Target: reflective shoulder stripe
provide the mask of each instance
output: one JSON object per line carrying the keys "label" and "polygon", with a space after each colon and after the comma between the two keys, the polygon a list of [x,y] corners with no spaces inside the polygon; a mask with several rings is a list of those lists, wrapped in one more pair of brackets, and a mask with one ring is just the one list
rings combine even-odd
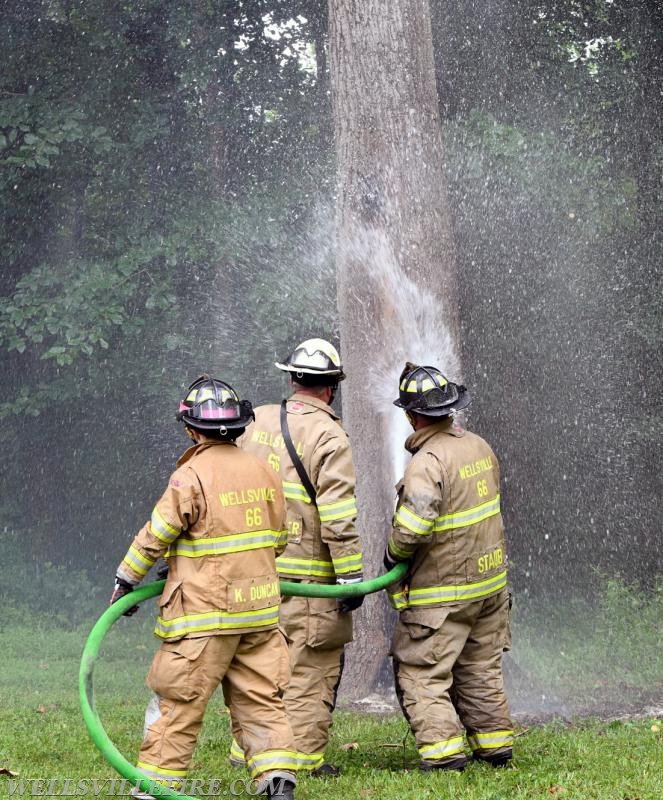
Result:
{"label": "reflective shoulder stripe", "polygon": [[433,529],[434,521],[425,519],[417,515],[405,505],[400,505],[395,512],[394,523],[407,529],[412,533],[422,535],[429,535]]}
{"label": "reflective shoulder stripe", "polygon": [[254,628],[271,626],[278,623],[279,605],[274,605],[267,608],[253,611],[232,612],[219,610],[198,614],[185,615],[170,620],[166,620],[159,616],[154,630],[155,635],[165,640],[178,638],[195,633],[218,630],[235,630],[243,628]]}
{"label": "reflective shoulder stripe", "polygon": [[286,499],[299,501],[307,504],[311,504],[311,499],[303,484],[283,480],[282,482],[283,492]]}
{"label": "reflective shoulder stripe", "polygon": [[181,529],[172,525],[166,521],[155,506],[152,512],[150,523],[151,533],[157,538],[168,545],[177,538],[181,533]]}
{"label": "reflective shoulder stripe", "polygon": [[298,577],[310,577],[335,578],[334,564],[330,561],[314,560],[304,558],[288,557],[281,555],[276,560],[277,570],[279,574],[290,575]]}
{"label": "reflective shoulder stripe", "polygon": [[328,522],[345,519],[352,518],[357,515],[357,511],[356,500],[354,496],[337,502],[326,504],[320,504],[318,507],[320,522]]}
{"label": "reflective shoulder stripe", "polygon": [[477,506],[464,510],[440,516],[435,520],[434,527],[434,531],[439,532],[467,526],[480,522],[500,512],[500,496],[498,493],[494,498]]}
{"label": "reflective shoulder stripe", "polygon": [[333,564],[336,575],[341,575],[363,571],[363,562],[361,553],[357,553],[345,556],[338,558],[333,558]]}

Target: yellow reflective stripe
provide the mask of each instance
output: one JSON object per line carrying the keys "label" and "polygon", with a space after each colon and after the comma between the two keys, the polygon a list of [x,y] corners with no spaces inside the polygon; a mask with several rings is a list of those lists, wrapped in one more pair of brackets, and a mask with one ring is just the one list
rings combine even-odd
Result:
{"label": "yellow reflective stripe", "polygon": [[405,560],[410,557],[411,553],[403,549],[394,541],[393,537],[390,537],[388,545],[391,554],[399,557]]}
{"label": "yellow reflective stripe", "polygon": [[188,770],[181,770],[167,769],[162,767],[149,764],[145,762],[138,761],[137,766],[140,771],[153,782],[163,784],[172,789],[181,789],[183,781],[177,779],[186,778]]}
{"label": "yellow reflective stripe", "polygon": [[198,614],[189,614],[169,620],[158,617],[154,631],[155,635],[163,639],[181,638],[182,636],[201,632],[217,630],[231,630],[249,627],[265,627],[278,623],[279,605],[274,605],[267,608],[253,611],[233,612],[219,610]]}
{"label": "yellow reflective stripe", "polygon": [[162,768],[162,767],[149,764],[145,762],[138,761],[137,766],[140,770],[150,774],[151,775],[169,777],[173,776],[178,777],[184,777],[188,774],[188,770],[179,770]]}
{"label": "yellow reflective stripe", "polygon": [[400,610],[406,608],[408,604],[407,601],[406,591],[402,590],[396,593],[387,592],[388,598],[391,606],[396,610]]}
{"label": "yellow reflective stripe", "polygon": [[324,763],[324,753],[318,753],[310,754],[299,752],[296,753],[297,765],[297,770],[313,770]]}
{"label": "yellow reflective stripe", "polygon": [[468,736],[468,743],[472,750],[485,749],[496,749],[504,747],[512,747],[514,742],[514,735],[512,730],[502,730],[485,733],[475,732]]}
{"label": "yellow reflective stripe", "polygon": [[276,559],[277,571],[280,573],[299,576],[307,576],[332,578],[336,575],[333,563],[329,561],[314,560],[302,558],[280,556]]}
{"label": "yellow reflective stripe", "polygon": [[333,558],[333,563],[336,574],[339,575],[363,571],[362,553],[359,553],[354,554],[338,558]]}
{"label": "yellow reflective stripe", "polygon": [[150,524],[152,534],[164,543],[169,544],[180,535],[181,529],[170,524],[165,520],[156,507],[153,508]]}
{"label": "yellow reflective stripe", "polygon": [[231,743],[230,752],[230,757],[238,761],[245,761],[245,756],[243,748],[240,747],[235,738],[233,738]]}
{"label": "yellow reflective stripe", "polygon": [[504,571],[488,579],[476,583],[442,586],[435,586],[416,588],[411,588],[409,592],[408,605],[415,606],[433,605],[442,602],[455,602],[467,600],[479,599],[490,594],[506,586],[508,572]]}
{"label": "yellow reflective stripe", "polygon": [[278,532],[278,533],[275,545],[278,548],[283,548],[287,545],[288,533],[287,528]]}
{"label": "yellow reflective stripe", "polygon": [[311,499],[303,484],[286,481],[282,481],[282,486],[285,498],[291,500],[295,500],[309,504],[311,503]]}
{"label": "yellow reflective stripe", "polygon": [[351,518],[357,515],[356,499],[352,497],[341,501],[327,504],[320,504],[318,507],[320,522],[327,522]]}
{"label": "yellow reflective stripe", "polygon": [[271,750],[266,752],[254,755],[247,760],[247,764],[252,778],[272,770],[276,770],[280,769],[290,771],[296,771],[298,763],[296,753],[291,750]]}
{"label": "yellow reflective stripe", "polygon": [[434,527],[434,531],[437,532],[473,525],[499,513],[500,511],[500,496],[498,493],[496,497],[475,507],[454,513],[440,516],[435,520]]}
{"label": "yellow reflective stripe", "polygon": [[130,566],[133,571],[142,576],[146,575],[149,570],[155,563],[157,559],[151,559],[142,554],[134,545],[130,545],[129,549],[124,557],[123,561]]}
{"label": "yellow reflective stripe", "polygon": [[419,748],[419,753],[422,759],[439,759],[458,754],[463,752],[464,746],[464,741],[462,735],[445,740],[439,741],[433,744],[423,746]]}
{"label": "yellow reflective stripe", "polygon": [[170,555],[177,555],[190,558],[247,551],[275,546],[284,533],[271,530],[263,530],[242,533],[238,533],[226,536],[194,539],[186,537],[179,537],[169,550]]}
{"label": "yellow reflective stripe", "polygon": [[431,520],[427,520],[417,515],[404,505],[400,505],[397,509],[395,515],[394,522],[415,534],[422,535],[429,535],[433,529],[434,522]]}

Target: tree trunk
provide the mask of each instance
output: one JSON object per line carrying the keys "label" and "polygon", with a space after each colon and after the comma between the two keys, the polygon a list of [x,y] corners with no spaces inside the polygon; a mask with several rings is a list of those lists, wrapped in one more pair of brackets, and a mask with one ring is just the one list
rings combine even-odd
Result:
{"label": "tree trunk", "polygon": [[[364,546],[366,574],[371,577],[382,571],[382,558],[395,501],[394,482],[403,473],[403,441],[408,431],[404,416],[390,402],[397,396],[398,378],[406,359],[439,365],[452,379],[458,379],[456,288],[455,262],[443,170],[443,157],[428,0],[361,0],[329,0],[330,61],[337,160],[337,264],[341,343],[348,379],[344,384],[343,412],[353,445],[358,478],[359,524]],[[386,666],[391,617],[383,592],[369,597],[356,616],[356,640],[350,648],[342,692],[358,698],[375,689]]]}

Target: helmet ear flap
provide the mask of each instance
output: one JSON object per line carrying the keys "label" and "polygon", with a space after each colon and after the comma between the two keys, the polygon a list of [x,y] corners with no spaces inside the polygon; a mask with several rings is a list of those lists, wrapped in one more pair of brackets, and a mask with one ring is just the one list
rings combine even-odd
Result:
{"label": "helmet ear flap", "polygon": [[245,399],[240,401],[240,414],[242,418],[246,420],[246,425],[248,425],[251,421],[255,421],[255,414],[251,402]]}

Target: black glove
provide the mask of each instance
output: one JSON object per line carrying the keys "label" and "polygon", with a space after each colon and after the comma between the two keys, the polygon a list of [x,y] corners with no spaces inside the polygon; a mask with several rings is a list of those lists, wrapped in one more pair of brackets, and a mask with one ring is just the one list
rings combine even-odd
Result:
{"label": "black glove", "polygon": [[338,610],[342,613],[349,613],[359,608],[363,603],[364,599],[364,595],[357,596],[351,596],[337,599]]}
{"label": "black glove", "polygon": [[[109,605],[111,605],[118,601],[120,598],[133,591],[133,586],[122,578],[116,577],[113,593],[112,593]],[[140,606],[136,605],[129,608],[127,611],[123,612],[123,616],[131,616],[137,612]]]}
{"label": "black glove", "polygon": [[156,574],[158,579],[166,579],[168,575],[169,571],[169,565],[170,564],[166,563],[159,567]]}
{"label": "black glove", "polygon": [[391,556],[391,555],[387,546],[384,555],[383,560],[383,564],[387,572],[391,570],[399,562]]}

